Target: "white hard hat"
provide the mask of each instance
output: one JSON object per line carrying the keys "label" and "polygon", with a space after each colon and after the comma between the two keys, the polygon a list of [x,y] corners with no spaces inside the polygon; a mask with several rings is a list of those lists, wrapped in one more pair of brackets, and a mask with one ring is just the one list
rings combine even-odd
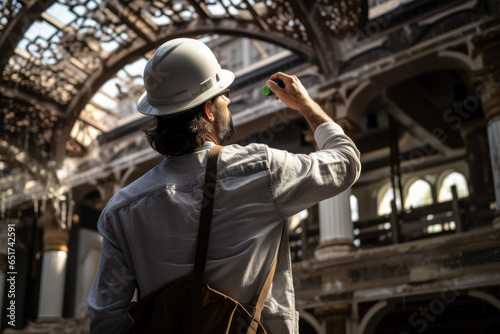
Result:
{"label": "white hard hat", "polygon": [[147,62],[144,72],[144,83],[146,91],[139,99],[137,108],[140,113],[153,116],[172,115],[199,105],[222,93],[234,80],[235,75],[231,71],[222,69],[216,58],[208,46],[198,40],[185,38],[179,38],[167,42],[160,46],[152,57]]}

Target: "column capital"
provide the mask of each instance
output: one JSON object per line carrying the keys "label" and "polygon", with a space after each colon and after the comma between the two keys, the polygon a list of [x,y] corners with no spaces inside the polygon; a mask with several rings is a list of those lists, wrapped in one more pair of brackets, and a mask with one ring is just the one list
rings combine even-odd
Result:
{"label": "column capital", "polygon": [[473,57],[477,57],[479,55],[483,54],[488,53],[488,51],[494,48],[498,47],[498,41],[500,38],[500,29],[494,29],[475,35],[471,40],[472,44],[474,45],[474,49],[472,55]]}
{"label": "column capital", "polygon": [[327,241],[320,244],[317,248],[318,249],[329,248],[335,246],[343,246],[355,248],[352,240],[333,240],[331,241]]}
{"label": "column capital", "polygon": [[51,226],[44,228],[43,241],[43,252],[56,251],[62,251],[68,254],[69,231],[58,227]]}
{"label": "column capital", "polygon": [[59,218],[51,202],[49,201],[41,217],[37,220],[37,225],[43,229],[43,252],[54,251],[59,251],[68,252],[69,232],[68,230],[61,227],[59,223]]}
{"label": "column capital", "polygon": [[496,118],[500,117],[500,62],[476,72],[471,76],[471,80],[476,87],[476,91],[481,99],[482,107],[486,122],[487,125]]}

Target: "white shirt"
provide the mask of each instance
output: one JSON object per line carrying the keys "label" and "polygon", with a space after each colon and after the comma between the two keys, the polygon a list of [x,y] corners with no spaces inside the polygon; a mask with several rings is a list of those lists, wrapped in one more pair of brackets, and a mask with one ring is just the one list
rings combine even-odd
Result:
{"label": "white shirt", "polygon": [[[335,196],[350,187],[359,177],[360,169],[359,153],[354,144],[336,123],[324,123],[317,128],[314,135],[320,150],[307,155],[290,153],[260,144],[252,144],[247,146],[229,145],[222,149],[219,161],[212,223],[205,275],[205,280],[211,287],[228,295],[243,304],[254,304],[273,260],[282,230],[282,221],[322,200]],[[190,154],[166,157],[163,162],[135,181],[115,194],[101,214],[98,225],[103,241],[99,268],[88,299],[89,319],[92,333],[130,333],[134,323],[127,313],[136,285],[143,297],[168,283],[184,277],[191,277],[196,245],[205,170],[209,150],[214,144],[206,141],[203,146]],[[283,240],[275,276],[262,313],[262,322],[269,333],[298,333],[298,314],[295,309],[295,304],[288,239],[286,234]]]}

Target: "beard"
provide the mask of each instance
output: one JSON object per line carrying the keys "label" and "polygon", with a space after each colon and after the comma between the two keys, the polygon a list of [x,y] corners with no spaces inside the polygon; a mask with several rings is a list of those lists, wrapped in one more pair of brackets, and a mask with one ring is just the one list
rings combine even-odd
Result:
{"label": "beard", "polygon": [[232,118],[230,113],[227,118],[224,116],[224,112],[220,106],[216,104],[215,107],[216,107],[215,120],[215,125],[217,133],[217,137],[222,145],[223,144],[230,140],[234,135],[235,131]]}

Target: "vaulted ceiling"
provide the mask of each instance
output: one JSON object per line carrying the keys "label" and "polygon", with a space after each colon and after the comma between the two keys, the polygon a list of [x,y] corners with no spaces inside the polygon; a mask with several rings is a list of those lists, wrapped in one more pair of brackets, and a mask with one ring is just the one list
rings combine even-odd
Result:
{"label": "vaulted ceiling", "polygon": [[[180,36],[199,37],[225,34],[250,37],[271,42],[283,46],[316,63],[327,76],[335,74],[335,64],[342,61],[342,55],[336,51],[336,41],[345,36],[347,32],[367,21],[367,0],[318,0],[314,1],[224,0],[149,1],[139,0],[14,0],[0,2],[0,117],[1,123],[0,148],[0,170],[22,166],[36,175],[41,169],[38,165],[59,165],[66,156],[78,156],[83,154],[90,138],[119,125],[123,116],[116,109],[124,109],[123,105],[114,106],[105,99],[119,101],[136,98],[142,89],[141,74],[132,63],[145,61],[154,49],[167,40]],[[111,96],[100,88],[112,79],[115,96]],[[96,102],[96,94],[102,95],[100,101]]]}

